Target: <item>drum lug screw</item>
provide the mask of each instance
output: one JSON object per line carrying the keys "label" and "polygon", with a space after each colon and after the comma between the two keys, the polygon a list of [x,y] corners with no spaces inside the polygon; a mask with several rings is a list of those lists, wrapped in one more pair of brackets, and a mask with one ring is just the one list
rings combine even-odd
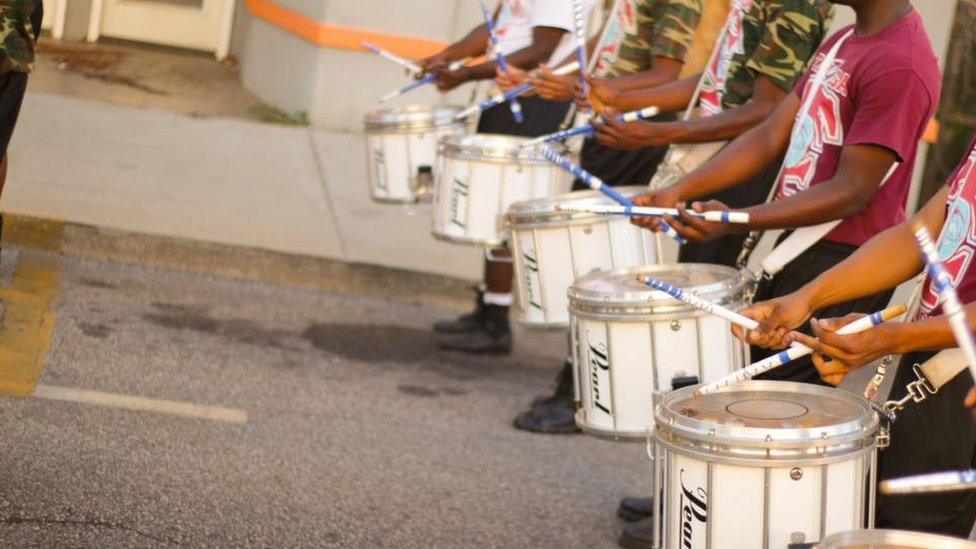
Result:
{"label": "drum lug screw", "polygon": [[584,226],[583,230],[584,234],[588,235],[592,234],[592,227],[588,225],[586,226]]}
{"label": "drum lug screw", "polygon": [[681,328],[680,321],[676,319],[672,319],[669,324],[672,331],[679,331]]}
{"label": "drum lug screw", "polygon": [[795,467],[790,470],[790,478],[795,481],[799,480],[803,477],[803,473],[802,469],[798,467]]}

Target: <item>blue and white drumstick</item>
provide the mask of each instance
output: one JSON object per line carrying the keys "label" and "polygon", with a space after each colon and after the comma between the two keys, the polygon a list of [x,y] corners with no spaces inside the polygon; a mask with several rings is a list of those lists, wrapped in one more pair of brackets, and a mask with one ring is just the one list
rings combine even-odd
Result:
{"label": "blue and white drumstick", "polygon": [[[556,211],[560,211],[609,215],[625,215],[633,217],[661,217],[666,215],[676,218],[680,216],[679,210],[672,208],[634,206],[630,207],[609,205],[591,205],[572,203],[562,203],[555,206]],[[750,216],[747,212],[719,211],[695,212],[687,209],[689,215],[711,222],[731,224],[747,224],[750,220]]]}
{"label": "blue and white drumstick", "polygon": [[[714,392],[724,387],[744,381],[812,353],[813,349],[799,343],[795,343],[785,350],[743,368],[715,382],[701,386],[695,390],[696,396]],[[856,320],[840,328],[836,333],[840,335],[849,335],[862,332],[903,315],[907,310],[906,305],[897,305]]]}
{"label": "blue and white drumstick", "polygon": [[882,493],[892,495],[960,491],[976,489],[976,470],[971,470],[941,472],[904,477],[882,481],[879,486]]}
{"label": "blue and white drumstick", "polygon": [[[476,112],[482,112],[507,101],[512,98],[517,97],[532,90],[535,87],[527,82],[506,92],[498,94],[483,102],[471,106],[454,117],[457,119],[465,118]],[[572,72],[578,69],[578,62],[574,61],[552,71],[556,76],[562,76]]]}
{"label": "blue and white drumstick", "polygon": [[[504,55],[500,47],[493,17],[485,5],[483,0],[478,0],[484,16],[494,56],[498,67],[502,74],[508,74],[508,66]],[[522,107],[516,96],[508,98],[511,111],[516,122],[521,124],[523,121]]]}
{"label": "blue and white drumstick", "polygon": [[940,299],[958,345],[963,353],[973,379],[976,380],[976,342],[970,329],[958,295],[952,283],[951,276],[940,259],[935,244],[927,228],[920,222],[915,222],[912,228],[927,265],[934,288]]}
{"label": "blue and white drumstick", "polygon": [[638,276],[637,281],[664,292],[674,298],[695,308],[717,316],[732,323],[747,329],[757,329],[760,324],[756,321],[720,305],[702,298],[691,293],[686,292],[681,288],[652,277],[644,276]]}
{"label": "blue and white drumstick", "polygon": [[[635,207],[631,201],[606,184],[599,178],[577,166],[561,155],[549,147],[543,147],[540,152],[546,159],[580,179],[592,189],[598,190],[619,204],[627,208]],[[662,221],[659,224],[663,232],[682,245],[685,241],[673,227]]]}
{"label": "blue and white drumstick", "polygon": [[404,68],[410,72],[415,74],[419,74],[423,72],[422,68],[416,64],[404,58],[391,53],[375,45],[368,42],[362,42],[362,46],[367,50],[384,58]]}
{"label": "blue and white drumstick", "polygon": [[[573,0],[574,30],[577,48],[577,58],[581,69],[579,73],[579,81],[582,89],[583,97],[589,97],[589,87],[586,78],[587,58],[584,13],[582,0]],[[593,112],[588,108],[584,110],[588,115]]]}
{"label": "blue and white drumstick", "polygon": [[[387,102],[397,97],[407,93],[425,85],[433,83],[438,79],[438,75],[434,74],[428,74],[428,75],[391,92],[380,99],[381,104]],[[448,66],[448,70],[452,71],[456,71],[467,63],[469,59],[464,59],[456,61]]]}
{"label": "blue and white drumstick", "polygon": [[[574,136],[584,134],[591,135],[595,133],[595,129],[591,122],[577,127],[552,133],[535,138],[522,144],[521,147],[528,147],[533,146],[539,143],[557,141],[567,139]],[[624,113],[617,116],[616,120],[620,122],[632,122],[644,120],[654,117],[660,112],[658,108],[652,106],[640,110]]]}

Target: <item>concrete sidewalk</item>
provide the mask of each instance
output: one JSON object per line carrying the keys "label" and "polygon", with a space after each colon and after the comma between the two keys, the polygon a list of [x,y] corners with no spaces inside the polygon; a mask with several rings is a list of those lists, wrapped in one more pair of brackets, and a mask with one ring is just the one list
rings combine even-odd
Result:
{"label": "concrete sidewalk", "polygon": [[218,118],[200,118],[158,110],[145,110],[34,92],[29,93],[12,147],[10,174],[0,207],[5,212],[138,233],[385,266],[467,279],[479,277],[481,249],[437,243],[429,234],[429,206],[407,207],[374,204],[368,199],[364,145],[360,135]]}

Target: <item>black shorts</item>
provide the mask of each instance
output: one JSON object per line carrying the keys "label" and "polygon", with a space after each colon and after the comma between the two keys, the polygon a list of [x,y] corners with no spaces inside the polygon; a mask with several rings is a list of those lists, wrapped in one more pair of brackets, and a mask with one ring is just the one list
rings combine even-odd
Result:
{"label": "black shorts", "polygon": [[477,128],[477,133],[497,134],[525,137],[536,137],[557,131],[564,120],[570,106],[570,102],[554,102],[545,100],[537,96],[518,98],[522,106],[523,122],[520,124],[515,121],[507,102],[495,106],[485,111],[481,114]]}
{"label": "black shorts", "polygon": [[[964,398],[973,384],[971,376],[964,370],[936,393],[920,403],[910,402],[892,425],[890,446],[879,453],[879,480],[943,471],[976,468],[976,425],[970,413],[963,405]],[[876,523],[877,527],[931,532],[967,538],[976,518],[976,490],[930,494],[886,496],[878,492]],[[932,352],[905,354],[898,367],[890,398],[900,399],[907,395],[906,385],[916,379],[912,366],[923,362],[932,356]]]}
{"label": "black shorts", "polygon": [[[789,294],[801,288],[854,253],[858,247],[821,240],[785,266],[780,272],[770,279],[762,279],[758,286],[754,302],[764,301]],[[813,317],[823,319],[841,317],[851,313],[863,313],[867,314],[883,309],[890,301],[893,289],[874,295],[827,307],[814,313]],[[755,378],[810,383],[824,385],[810,358],[805,357],[774,369]],[[760,360],[778,352],[757,347],[751,347],[751,362]],[[808,334],[813,333],[807,322],[796,330]],[[788,233],[781,236],[777,244],[787,237]]]}
{"label": "black shorts", "polygon": [[19,114],[26,90],[28,75],[23,73],[11,72],[0,76],[0,160],[5,157]]}
{"label": "black shorts", "polygon": [[[681,246],[679,253],[679,262],[690,263],[704,263],[724,265],[734,267],[742,249],[747,233],[742,233],[723,236],[707,242],[689,242]],[[717,200],[735,209],[758,205],[765,202],[779,172],[780,164],[778,161],[753,180],[745,184],[722,191],[713,195],[700,198],[699,201]]]}

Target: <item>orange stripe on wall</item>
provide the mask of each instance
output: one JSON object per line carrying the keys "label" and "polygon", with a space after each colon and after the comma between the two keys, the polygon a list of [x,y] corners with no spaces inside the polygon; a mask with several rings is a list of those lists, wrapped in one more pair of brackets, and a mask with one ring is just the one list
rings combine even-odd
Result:
{"label": "orange stripe on wall", "polygon": [[271,0],[247,0],[246,4],[251,14],[276,26],[304,40],[323,47],[353,51],[363,51],[362,42],[367,41],[400,56],[415,59],[420,59],[438,52],[449,44],[445,41],[401,35],[377,31],[332,25],[319,22],[304,15],[280,6]]}

